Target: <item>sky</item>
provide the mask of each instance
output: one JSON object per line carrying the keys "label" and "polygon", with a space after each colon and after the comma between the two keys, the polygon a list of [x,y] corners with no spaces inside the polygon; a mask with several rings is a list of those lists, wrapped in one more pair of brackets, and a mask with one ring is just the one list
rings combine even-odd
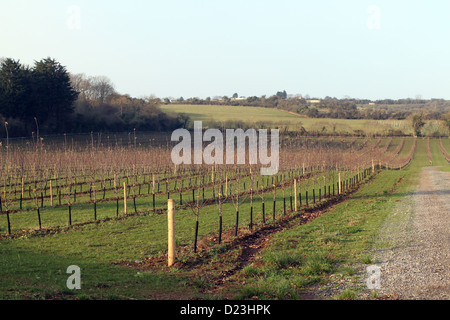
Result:
{"label": "sky", "polygon": [[390,0],[318,0],[314,1],[290,0],[167,0],[163,1],[141,0],[116,1],[112,0],[0,0],[0,58],[13,58],[29,65],[43,58],[52,57],[65,66],[70,73],[83,73],[89,76],[106,76],[113,82],[118,92],[136,97],[154,96],[178,98],[228,96],[238,93],[241,97],[269,95],[284,90],[288,93],[320,98],[327,96],[340,98],[347,97],[367,99],[432,98],[450,99],[450,18],[450,1],[444,0]]}

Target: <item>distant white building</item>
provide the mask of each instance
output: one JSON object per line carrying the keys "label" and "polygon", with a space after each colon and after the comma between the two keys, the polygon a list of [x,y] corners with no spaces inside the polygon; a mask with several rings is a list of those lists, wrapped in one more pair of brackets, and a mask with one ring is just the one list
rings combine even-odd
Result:
{"label": "distant white building", "polygon": [[320,103],[322,101],[320,100],[307,100],[307,103],[314,104]]}

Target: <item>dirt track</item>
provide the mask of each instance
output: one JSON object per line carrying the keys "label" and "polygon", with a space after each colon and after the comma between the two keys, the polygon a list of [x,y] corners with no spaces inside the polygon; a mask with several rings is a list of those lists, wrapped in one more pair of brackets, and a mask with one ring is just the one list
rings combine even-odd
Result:
{"label": "dirt track", "polygon": [[376,253],[377,264],[381,269],[381,289],[376,291],[380,294],[401,299],[416,300],[450,300],[450,173],[440,171],[433,167],[425,167],[420,174],[419,184],[416,190],[402,200],[383,225],[376,247],[383,248]]}

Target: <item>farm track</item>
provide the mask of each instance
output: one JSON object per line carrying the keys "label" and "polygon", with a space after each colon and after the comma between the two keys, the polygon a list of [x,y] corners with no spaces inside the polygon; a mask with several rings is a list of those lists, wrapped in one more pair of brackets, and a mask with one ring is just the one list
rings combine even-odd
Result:
{"label": "farm track", "polygon": [[381,285],[380,294],[389,297],[396,297],[400,299],[417,300],[448,300],[450,296],[450,256],[450,243],[448,234],[449,226],[448,214],[450,209],[450,199],[448,187],[450,180],[450,173],[438,171],[435,167],[424,167],[420,173],[420,182],[416,189],[405,197],[398,205],[383,225],[377,240],[377,247],[383,248],[376,251],[376,256],[381,272]]}

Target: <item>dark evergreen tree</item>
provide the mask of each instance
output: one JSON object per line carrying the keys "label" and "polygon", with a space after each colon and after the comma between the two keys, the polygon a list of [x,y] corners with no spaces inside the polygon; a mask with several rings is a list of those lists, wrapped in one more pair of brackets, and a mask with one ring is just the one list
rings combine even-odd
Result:
{"label": "dark evergreen tree", "polygon": [[36,118],[45,124],[46,129],[50,132],[63,132],[69,123],[70,117],[74,111],[74,103],[77,99],[79,93],[72,88],[69,74],[64,66],[63,66],[55,60],[50,58],[46,58],[36,62],[32,72],[34,94],[37,107]]}
{"label": "dark evergreen tree", "polygon": [[28,68],[20,64],[20,61],[7,58],[0,63],[0,114],[12,118],[20,119],[25,121],[33,117],[31,93],[31,72]]}

